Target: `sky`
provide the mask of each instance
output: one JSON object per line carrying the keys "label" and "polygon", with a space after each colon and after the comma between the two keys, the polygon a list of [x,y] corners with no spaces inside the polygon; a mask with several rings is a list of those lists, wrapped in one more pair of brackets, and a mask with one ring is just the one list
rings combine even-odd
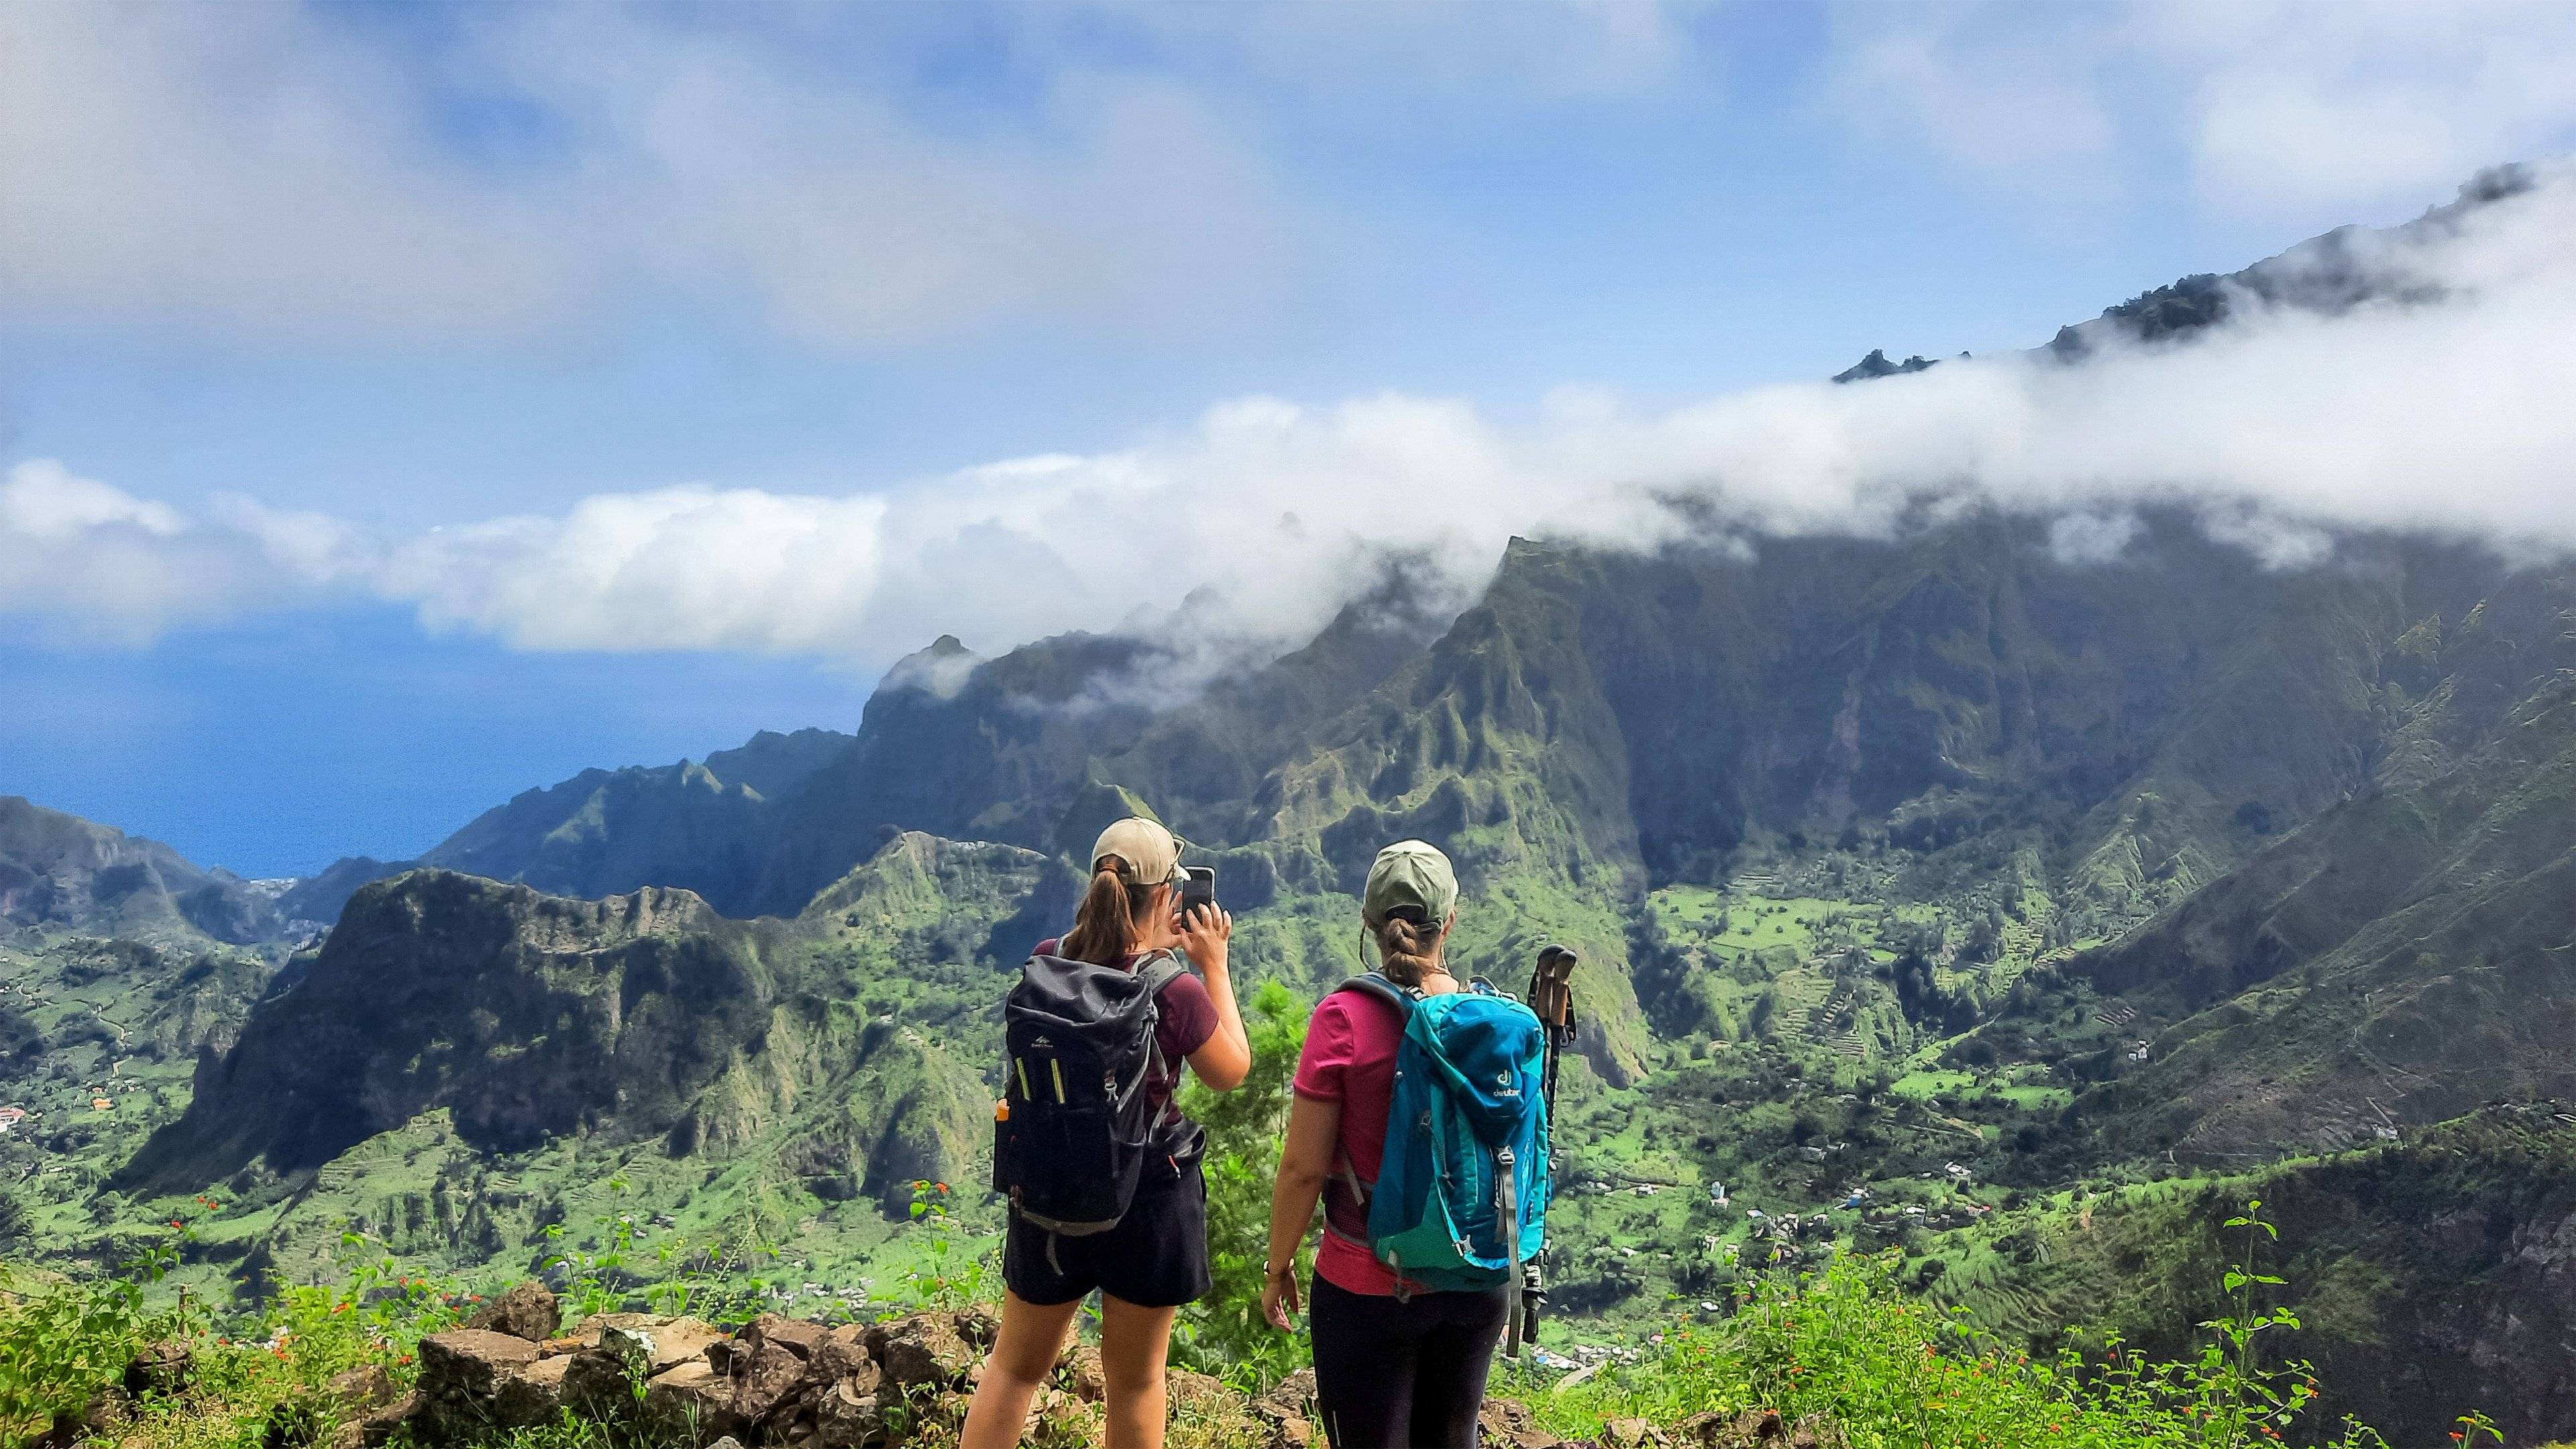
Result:
{"label": "sky", "polygon": [[[2337,523],[2464,528],[2522,548],[2576,547],[2564,412],[2576,213],[2560,158],[2576,140],[2576,8],[2548,3],[1761,3],[684,5],[36,1],[0,9],[0,786],[254,876],[306,873],[343,854],[416,854],[490,804],[584,768],[697,757],[764,728],[852,727],[878,674],[942,632],[990,654],[1062,628],[1142,628],[1195,639],[1214,670],[1320,623],[1390,545],[1428,555],[1464,598],[1512,532],[1551,530],[1650,547],[1674,526],[1651,501],[1683,486],[1723,496],[1747,528],[1883,527],[1891,500],[1964,481],[2013,505],[2068,510],[2068,556],[2117,552],[2130,502],[2182,493],[2271,564],[2313,566]],[[2109,304],[2186,273],[2232,270],[2339,224],[2399,224],[2510,161],[2539,162],[2535,193],[2366,259],[2445,300],[2342,317],[2255,316],[2187,355],[2119,355],[2054,373],[2009,360]],[[1872,348],[1973,361],[1855,389],[1821,382]]]}

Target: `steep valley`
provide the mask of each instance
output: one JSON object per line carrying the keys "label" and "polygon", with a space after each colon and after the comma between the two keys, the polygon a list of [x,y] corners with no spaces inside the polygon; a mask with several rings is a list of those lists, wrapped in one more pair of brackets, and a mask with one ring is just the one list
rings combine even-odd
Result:
{"label": "steep valley", "polygon": [[[1641,561],[1524,542],[1480,603],[1390,666],[1401,633],[1358,615],[1254,680],[1158,713],[1049,708],[1018,685],[1076,693],[1083,668],[1136,669],[1135,651],[1060,639],[976,666],[946,690],[892,678],[844,755],[784,793],[904,758],[910,783],[1005,781],[1020,794],[929,821],[1008,838],[969,844],[881,819],[869,851],[792,915],[729,916],[693,890],[641,880],[593,901],[427,866],[357,887],[330,932],[307,945],[217,943],[180,917],[162,945],[23,927],[11,961],[52,1014],[24,1019],[9,1069],[37,1110],[10,1140],[22,1241],[99,1262],[173,1214],[198,1217],[190,1273],[255,1292],[267,1273],[320,1274],[356,1240],[425,1263],[505,1275],[573,1251],[754,1267],[772,1296],[859,1306],[895,1293],[929,1243],[904,1225],[916,1178],[965,1185],[957,1221],[990,1231],[976,1183],[999,994],[1020,954],[1069,913],[1075,855],[1102,822],[1137,808],[1169,813],[1220,871],[1246,987],[1275,981],[1306,1002],[1359,966],[1350,890],[1376,842],[1418,833],[1453,853],[1468,885],[1458,955],[1511,987],[1542,940],[1577,944],[1586,1027],[1563,1105],[1555,1290],[1569,1335],[1618,1334],[1672,1312],[1722,1312],[1736,1284],[1847,1249],[1897,1250],[1927,1289],[1962,1292],[2001,1329],[2050,1341],[2099,1302],[1975,1268],[2077,1197],[2397,1140],[2484,1105],[2562,1095],[2566,954],[2568,582],[2406,539],[2346,539],[2347,565],[2284,578],[2164,517],[2121,565],[2071,567],[2048,554],[2045,522],[1988,515],[1890,542],[1802,541]],[[603,858],[639,872],[696,838],[650,795],[711,789],[692,767],[620,779],[628,804],[583,816]],[[147,1033],[114,1110],[83,1120],[76,1097],[110,1064],[78,1013]],[[2554,1145],[2513,1137],[2487,1153],[2483,1181],[2510,1196],[2551,1179]],[[2318,1318],[2316,1354],[2370,1376],[2392,1299],[2345,1328]],[[778,859],[828,860],[849,826],[797,840],[780,811]],[[2159,1261],[2179,1284],[2215,1250],[2188,1233]],[[882,790],[852,803],[859,821],[907,808]]]}
{"label": "steep valley", "polygon": [[[1032,944],[1066,924],[1093,834],[1123,813],[1157,814],[1219,873],[1242,991],[1284,990],[1290,1018],[1362,965],[1354,895],[1379,845],[1417,835],[1453,856],[1465,887],[1454,957],[1511,990],[1547,941],[1575,947],[1582,1030],[1559,1112],[1552,1343],[1631,1339],[1674,1317],[1724,1317],[1748,1282],[1868,1250],[1993,1332],[2046,1349],[2103,1327],[2180,1352],[2232,1252],[2215,1224],[2250,1196],[2278,1206],[2288,1282],[2333,1404],[2422,1439],[2483,1405],[2529,1442],[2576,1433],[2576,1253],[2570,1250],[2576,972],[2576,573],[2441,536],[2343,531],[2321,560],[2269,562],[2181,503],[2100,517],[1926,503],[1883,536],[1758,535],[1718,518],[1649,554],[1560,538],[1516,539],[1463,609],[1426,602],[1397,568],[1301,647],[1202,687],[1169,637],[1059,635],[985,659],[946,637],[886,674],[854,732],[769,733],[700,761],[588,772],[491,809],[415,861],[346,860],[302,882],[243,882],[102,826],[0,798],[0,1252],[87,1272],[188,1221],[183,1280],[249,1298],[382,1255],[487,1283],[582,1262],[624,1289],[683,1268],[805,1312],[899,1300],[964,1233],[980,1254],[998,1220],[984,1191],[1000,995]],[[2299,291],[2323,272],[2270,265],[2152,292],[2060,337],[2067,367],[2110,332],[2179,347],[2227,305],[2346,305]]]}

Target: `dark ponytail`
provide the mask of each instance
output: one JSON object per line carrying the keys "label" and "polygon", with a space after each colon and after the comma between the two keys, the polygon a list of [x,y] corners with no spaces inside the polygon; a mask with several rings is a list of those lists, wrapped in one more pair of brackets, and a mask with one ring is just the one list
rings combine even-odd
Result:
{"label": "dark ponytail", "polygon": [[1386,977],[1402,986],[1418,987],[1424,977],[1440,965],[1442,944],[1439,932],[1398,915],[1391,915],[1379,929],[1377,937],[1381,959],[1380,969]]}
{"label": "dark ponytail", "polygon": [[1078,908],[1074,927],[1063,938],[1060,947],[1063,956],[1097,965],[1111,965],[1134,953],[1155,887],[1128,887],[1121,879],[1115,858],[1105,857],[1095,864],[1095,872]]}

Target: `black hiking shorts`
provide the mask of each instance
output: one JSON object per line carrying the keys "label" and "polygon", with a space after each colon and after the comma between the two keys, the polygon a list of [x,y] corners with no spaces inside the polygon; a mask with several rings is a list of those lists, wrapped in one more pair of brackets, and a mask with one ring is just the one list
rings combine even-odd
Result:
{"label": "black hiking shorts", "polygon": [[1149,1169],[1120,1223],[1105,1233],[1081,1237],[1053,1234],[1013,1216],[1004,1245],[1003,1276],[1009,1291],[1027,1303],[1044,1306],[1077,1301],[1095,1290],[1141,1307],[1178,1307],[1203,1297],[1212,1288],[1206,1226],[1206,1188],[1200,1162],[1195,1158],[1181,1165],[1178,1177]]}

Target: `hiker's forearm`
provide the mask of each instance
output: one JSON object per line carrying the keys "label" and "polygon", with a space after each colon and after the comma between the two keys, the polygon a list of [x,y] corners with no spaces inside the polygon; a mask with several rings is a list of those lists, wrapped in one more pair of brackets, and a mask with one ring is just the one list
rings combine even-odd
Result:
{"label": "hiker's forearm", "polygon": [[1338,1139],[1339,1104],[1300,1095],[1294,1099],[1274,1188],[1267,1265],[1273,1271],[1294,1264],[1329,1176]]}
{"label": "hiker's forearm", "polygon": [[1249,1074],[1252,1062],[1247,1032],[1243,1026],[1223,954],[1217,953],[1202,968],[1206,992],[1215,1007],[1218,1019],[1205,1042],[1188,1057],[1189,1064],[1206,1087],[1219,1092],[1234,1090]]}
{"label": "hiker's forearm", "polygon": [[1248,1065],[1250,1056],[1248,1032],[1243,1023],[1235,991],[1231,983],[1229,963],[1221,955],[1204,973],[1209,993],[1217,1008],[1219,1018],[1218,1029],[1242,1050]]}
{"label": "hiker's forearm", "polygon": [[1300,1181],[1283,1171],[1275,1184],[1269,1233],[1268,1270],[1275,1271],[1293,1266],[1319,1202],[1325,1179],[1319,1175]]}

